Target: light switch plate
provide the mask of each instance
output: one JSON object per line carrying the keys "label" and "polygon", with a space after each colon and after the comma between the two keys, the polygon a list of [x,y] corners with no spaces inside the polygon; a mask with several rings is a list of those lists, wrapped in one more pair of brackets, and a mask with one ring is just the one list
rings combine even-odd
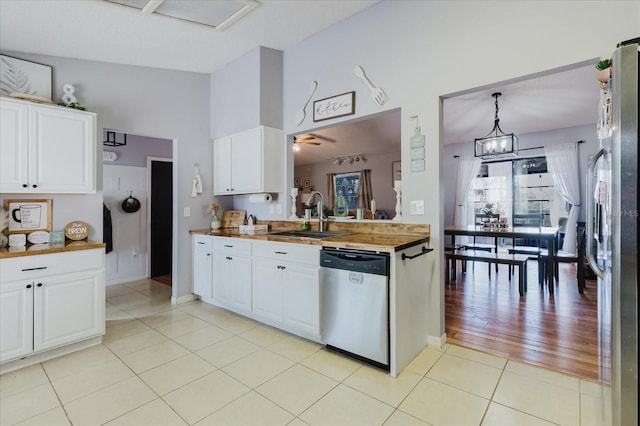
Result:
{"label": "light switch plate", "polygon": [[424,200],[412,200],[410,203],[410,214],[413,215],[424,215]]}
{"label": "light switch plate", "polygon": [[189,207],[184,207],[183,212],[183,217],[190,217],[191,215],[191,208]]}

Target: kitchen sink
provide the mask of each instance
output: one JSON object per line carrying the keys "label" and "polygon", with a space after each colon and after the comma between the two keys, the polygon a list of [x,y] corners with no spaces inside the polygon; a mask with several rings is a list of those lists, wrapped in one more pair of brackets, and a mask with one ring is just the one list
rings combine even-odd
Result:
{"label": "kitchen sink", "polygon": [[316,239],[320,240],[350,234],[347,232],[337,232],[325,231],[323,232],[307,230],[288,230],[286,231],[272,232],[267,235],[280,236],[289,238],[312,239]]}

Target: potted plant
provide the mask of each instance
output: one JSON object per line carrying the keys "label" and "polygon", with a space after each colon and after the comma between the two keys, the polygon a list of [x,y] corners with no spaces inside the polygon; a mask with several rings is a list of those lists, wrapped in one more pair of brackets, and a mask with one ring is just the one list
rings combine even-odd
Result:
{"label": "potted plant", "polygon": [[595,67],[597,70],[597,78],[600,83],[607,83],[610,79],[611,75],[610,70],[611,72],[611,59],[603,59],[596,64]]}
{"label": "potted plant", "polygon": [[211,211],[212,215],[211,224],[211,228],[212,230],[216,230],[220,228],[221,226],[221,221],[218,215],[219,207],[220,206],[216,203],[210,202],[209,203],[208,209]]}

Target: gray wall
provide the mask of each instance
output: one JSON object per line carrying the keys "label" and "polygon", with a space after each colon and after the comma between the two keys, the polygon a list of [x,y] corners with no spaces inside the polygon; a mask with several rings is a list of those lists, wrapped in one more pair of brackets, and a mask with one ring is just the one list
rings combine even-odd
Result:
{"label": "gray wall", "polygon": [[[174,199],[174,211],[178,213],[174,218],[174,244],[178,248],[175,252],[173,269],[175,277],[173,296],[178,297],[191,294],[191,259],[189,230],[209,228],[210,216],[206,211],[207,202],[212,199],[212,150],[210,140],[210,78],[208,74],[203,74],[115,64],[50,56],[26,54],[18,52],[2,52],[9,55],[53,66],[53,99],[58,102],[63,94],[62,87],[65,83],[72,83],[76,89],[75,94],[81,104],[89,110],[97,113],[97,131],[99,140],[104,128],[119,130],[131,134],[175,140],[173,155],[174,175],[174,184],[177,188],[177,195]],[[54,196],[54,222],[61,218],[68,221],[82,218],[93,227],[91,238],[102,240],[102,162],[98,161],[98,182],[100,189],[95,195],[83,196]],[[193,177],[193,165],[197,162],[201,164],[200,171],[203,179],[204,193],[197,198],[191,198],[191,184]],[[183,218],[183,207],[191,207],[191,217]],[[102,142],[98,146],[98,158],[102,158]]]}
{"label": "gray wall", "polygon": [[[589,156],[595,153],[599,147],[596,135],[596,126],[594,124],[569,128],[533,133],[517,135],[520,149],[524,149],[579,141],[583,139],[584,143],[578,145],[579,155],[579,169],[582,206],[585,206],[586,195],[584,187]],[[455,205],[455,193],[458,159],[454,158],[455,155],[470,157],[474,155],[474,146],[472,142],[444,145],[443,155],[444,167],[444,215],[445,225],[453,224]],[[518,158],[523,158],[539,156],[544,156],[544,149],[521,151]],[[584,220],[585,211],[584,207],[580,211],[579,220]]]}
{"label": "gray wall", "polygon": [[[129,134],[127,137],[127,144],[124,146],[113,147],[109,146],[103,146],[104,151],[116,152],[117,157],[116,161],[105,161],[104,164],[123,166],[147,167],[147,157],[151,157],[172,158],[173,142],[168,139],[153,138]],[[117,134],[117,141],[122,141],[122,134]],[[98,135],[99,143],[106,138],[106,132],[102,132],[105,133],[102,140]]]}
{"label": "gray wall", "polygon": [[[402,158],[405,171],[411,154],[409,142],[415,123],[409,116],[417,114],[426,140],[426,167],[424,172],[403,174],[403,212],[408,212],[411,200],[424,200],[426,214],[418,216],[403,213],[403,222],[431,224],[431,246],[437,249],[429,255],[430,271],[424,282],[429,288],[430,305],[428,327],[431,340],[444,335],[444,314],[441,272],[444,268],[442,257],[444,213],[444,171],[441,120],[442,96],[608,55],[619,41],[637,36],[637,19],[640,9],[638,2],[513,2],[435,1],[423,2],[398,0],[380,3],[305,40],[284,52],[284,134],[312,131],[317,126],[309,118],[299,127],[294,121],[295,111],[305,99],[309,81],[316,80],[319,85],[313,99],[325,98],[352,90],[356,91],[356,118],[384,110],[402,107]],[[383,87],[390,99],[382,107],[374,103],[363,83],[353,75],[355,65],[361,65],[374,84]],[[602,26],[604,9],[607,22],[616,22],[604,31],[593,31]],[[288,182],[293,182],[293,160],[289,154]],[[493,26],[478,17],[490,17],[501,24]],[[483,65],[499,57],[496,67]]]}

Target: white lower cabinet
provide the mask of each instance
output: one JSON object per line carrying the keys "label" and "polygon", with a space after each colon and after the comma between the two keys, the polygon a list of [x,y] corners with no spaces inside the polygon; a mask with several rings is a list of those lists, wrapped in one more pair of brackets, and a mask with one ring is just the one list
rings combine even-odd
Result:
{"label": "white lower cabinet", "polygon": [[320,313],[319,259],[320,247],[293,243],[284,243],[202,235],[193,235],[193,248],[194,293],[200,296],[202,300],[312,340],[320,341]]}
{"label": "white lower cabinet", "polygon": [[254,315],[267,320],[273,325],[314,340],[320,340],[320,329],[319,306],[320,300],[319,277],[319,257],[320,247],[288,243],[263,242],[257,241],[253,246],[252,291],[252,306]]}
{"label": "white lower cabinet", "polygon": [[212,284],[213,260],[212,245],[213,237],[208,236],[194,235],[192,239],[193,245],[193,293],[206,300],[212,298],[213,291]]}
{"label": "white lower cabinet", "polygon": [[201,297],[204,301],[232,310],[237,313],[246,314],[251,312],[251,241],[235,238],[206,236],[200,235],[193,235],[193,257],[194,293]]}
{"label": "white lower cabinet", "polygon": [[0,282],[0,362],[5,362],[102,335],[105,329],[104,262],[104,249],[88,250],[5,259],[0,260],[0,268],[3,273]]}

